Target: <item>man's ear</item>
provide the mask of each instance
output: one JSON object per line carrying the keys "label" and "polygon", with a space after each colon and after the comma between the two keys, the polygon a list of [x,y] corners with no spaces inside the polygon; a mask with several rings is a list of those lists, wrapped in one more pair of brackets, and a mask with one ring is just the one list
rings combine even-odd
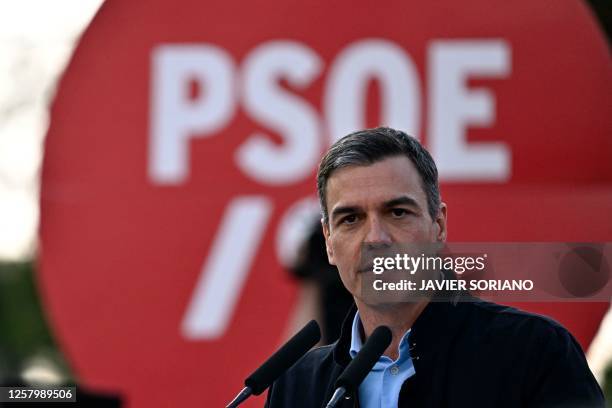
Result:
{"label": "man's ear", "polygon": [[322,218],[321,220],[322,228],[325,240],[327,256],[328,256],[328,261],[331,265],[335,265],[333,250],[330,243],[330,238],[329,240],[330,235],[329,224]]}
{"label": "man's ear", "polygon": [[447,238],[447,205],[443,202],[441,202],[438,211],[436,218],[434,221],[437,226],[436,237],[437,242],[445,242]]}

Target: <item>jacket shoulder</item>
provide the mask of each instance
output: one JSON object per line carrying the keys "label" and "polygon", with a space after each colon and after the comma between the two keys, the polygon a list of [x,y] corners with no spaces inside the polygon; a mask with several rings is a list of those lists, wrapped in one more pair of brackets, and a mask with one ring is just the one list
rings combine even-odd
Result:
{"label": "jacket shoulder", "polygon": [[322,371],[327,371],[336,365],[333,359],[333,353],[336,343],[328,345],[314,348],[308,352],[285,373],[285,376],[292,377],[301,377],[307,374],[310,375],[315,372],[320,375]]}
{"label": "jacket shoulder", "polygon": [[482,355],[488,350],[497,367],[504,367],[508,371],[517,374],[514,379],[522,383],[522,406],[553,407],[604,407],[603,395],[589,368],[581,347],[569,331],[558,322],[548,317],[485,301],[477,300],[467,306],[472,317],[470,327],[471,338],[480,338],[478,353]]}
{"label": "jacket shoulder", "polygon": [[329,345],[315,348],[311,350],[299,360],[278,379],[274,382],[269,391],[266,407],[281,407],[322,406],[327,395],[331,393],[336,379],[342,371],[342,367],[335,362],[333,356],[336,343]]}
{"label": "jacket shoulder", "polygon": [[480,300],[470,303],[471,313],[478,317],[475,320],[481,328],[491,335],[497,334],[502,335],[514,334],[520,336],[524,339],[528,338],[555,337],[564,337],[568,336],[574,339],[567,329],[558,322],[549,317],[517,309],[513,307],[498,304]]}

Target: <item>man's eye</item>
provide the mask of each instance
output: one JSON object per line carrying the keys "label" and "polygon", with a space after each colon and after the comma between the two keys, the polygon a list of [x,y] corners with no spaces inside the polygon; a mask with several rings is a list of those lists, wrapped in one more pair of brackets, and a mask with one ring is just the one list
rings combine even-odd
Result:
{"label": "man's eye", "polygon": [[395,208],[391,210],[391,212],[392,216],[396,218],[401,218],[405,216],[409,213],[406,209],[400,208]]}
{"label": "man's eye", "polygon": [[349,215],[345,217],[344,217],[341,222],[343,224],[354,224],[357,220],[358,219],[356,215]]}

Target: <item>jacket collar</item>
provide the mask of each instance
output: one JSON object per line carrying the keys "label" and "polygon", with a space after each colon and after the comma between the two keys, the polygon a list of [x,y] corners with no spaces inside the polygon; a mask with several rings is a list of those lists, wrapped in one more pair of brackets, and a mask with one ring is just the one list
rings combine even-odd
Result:
{"label": "jacket collar", "polygon": [[[413,358],[417,358],[421,355],[435,350],[438,345],[443,341],[454,338],[454,334],[459,330],[466,313],[465,302],[475,299],[464,293],[457,293],[453,298],[435,299],[429,302],[413,324],[410,336],[410,347]],[[343,321],[340,337],[333,351],[333,356],[336,363],[345,367],[351,361],[350,352],[352,324],[357,308],[354,303]]]}

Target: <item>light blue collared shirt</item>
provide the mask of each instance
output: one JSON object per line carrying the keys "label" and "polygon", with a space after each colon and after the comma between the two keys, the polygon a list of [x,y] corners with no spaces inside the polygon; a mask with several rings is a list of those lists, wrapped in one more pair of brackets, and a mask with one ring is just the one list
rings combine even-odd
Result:
{"label": "light blue collared shirt", "polygon": [[[361,407],[366,408],[397,408],[400,390],[405,380],[415,374],[415,370],[409,350],[409,339],[410,329],[403,336],[399,344],[399,355],[398,359],[394,361],[390,358],[386,356],[381,356],[359,387],[359,402]],[[358,311],[353,321],[350,352],[351,358],[355,357],[363,345],[360,333],[361,322]]]}

